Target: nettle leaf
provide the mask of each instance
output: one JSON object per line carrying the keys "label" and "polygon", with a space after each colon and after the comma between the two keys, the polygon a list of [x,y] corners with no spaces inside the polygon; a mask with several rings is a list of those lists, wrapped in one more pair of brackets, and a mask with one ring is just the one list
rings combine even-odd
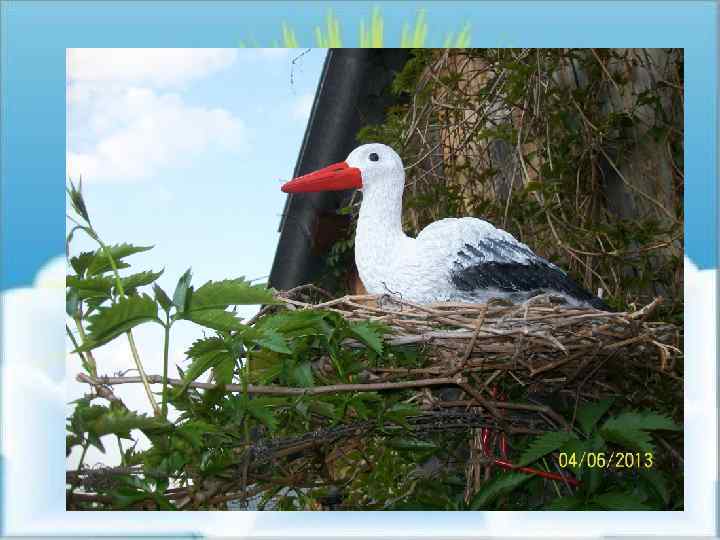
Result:
{"label": "nettle leaf", "polygon": [[250,383],[267,384],[276,379],[283,371],[283,364],[279,359],[278,353],[271,351],[262,349],[249,352],[250,372]]}
{"label": "nettle leaf", "polygon": [[172,301],[179,313],[183,313],[187,306],[189,298],[192,293],[192,289],[190,285],[192,274],[190,267],[179,279],[174,292]]}
{"label": "nettle leaf", "polygon": [[611,442],[627,448],[637,449],[646,452],[650,452],[654,451],[654,447],[650,433],[642,430],[629,428],[619,429],[611,426],[606,428],[604,425],[600,432],[604,439]]}
{"label": "nettle leaf", "polygon": [[100,276],[82,279],[76,276],[66,276],[66,286],[76,291],[78,298],[82,300],[90,298],[110,298],[111,289],[114,282],[112,278]]}
{"label": "nettle leaf", "polygon": [[607,421],[604,426],[614,423],[619,426],[626,426],[649,431],[656,430],[666,430],[681,431],[682,427],[675,423],[669,416],[649,411],[642,412],[629,412],[621,414]]}
{"label": "nettle leaf", "polygon": [[87,252],[81,252],[78,256],[70,257],[70,263],[73,269],[74,269],[78,276],[83,276],[85,272],[95,257],[96,253],[95,251],[89,251]]}
{"label": "nettle leaf", "polygon": [[270,431],[274,431],[277,426],[277,418],[273,413],[272,408],[277,406],[282,403],[284,405],[285,400],[277,398],[263,397],[257,397],[250,399],[245,399],[243,396],[243,404],[244,408],[248,413],[266,426],[267,426]]}
{"label": "nettle leaf", "polygon": [[157,301],[164,311],[168,312],[172,306],[172,301],[161,287],[157,283],[153,284],[153,289],[156,301]]}
{"label": "nettle leaf", "polygon": [[623,492],[616,492],[612,493],[605,493],[594,496],[590,501],[608,510],[652,510],[653,508],[647,505],[637,496]]}
{"label": "nettle leaf", "polygon": [[309,310],[286,311],[262,318],[255,326],[256,329],[261,330],[271,329],[280,332],[288,338],[315,335],[329,335],[333,330],[331,326],[324,320],[325,312],[308,309]]}
{"label": "nettle leaf", "polygon": [[130,431],[134,429],[139,429],[143,431],[157,432],[159,430],[167,430],[171,428],[171,425],[161,419],[133,412],[126,409],[115,408],[109,410],[104,414],[95,419],[90,425],[93,434],[100,437],[109,434],[115,434],[122,438],[131,439]]}
{"label": "nettle leaf", "polygon": [[546,455],[562,447],[572,439],[578,438],[573,433],[564,431],[558,432],[549,432],[535,438],[521,456],[518,463],[519,466],[524,466],[534,462]]}
{"label": "nettle leaf", "polygon": [[217,427],[201,420],[189,420],[177,428],[174,433],[188,441],[194,448],[199,449],[203,448],[203,436],[207,433],[215,433],[219,431]]}
{"label": "nettle leaf", "polygon": [[628,412],[609,419],[600,427],[600,433],[605,440],[627,447],[647,451],[654,451],[654,446],[649,432],[656,430],[682,430],[672,419],[665,415],[649,412]]}
{"label": "nettle leaf", "polygon": [[300,387],[311,387],[314,385],[314,381],[311,362],[307,361],[299,364],[292,368],[290,375],[292,381]]}
{"label": "nettle leaf", "polygon": [[[128,268],[128,264],[119,262],[124,258],[134,254],[150,250],[155,246],[136,246],[126,243],[116,245],[108,246],[108,250],[116,264],[117,268]],[[87,268],[87,274],[91,276],[104,273],[112,269],[110,261],[104,249],[95,250],[95,255]]]}
{"label": "nettle leaf", "polygon": [[189,384],[197,379],[208,370],[217,366],[222,362],[228,360],[235,361],[228,351],[216,350],[200,354],[194,357],[191,364],[185,372],[183,376],[183,384],[176,393],[181,394],[186,390]]}
{"label": "nettle leaf", "polygon": [[487,507],[500,497],[509,494],[518,487],[532,478],[532,476],[527,474],[516,472],[502,473],[489,481],[484,483],[473,498],[470,504],[471,509],[476,510]]}
{"label": "nettle leaf", "polygon": [[355,323],[350,325],[350,332],[359,339],[379,355],[381,355],[383,350],[383,345],[380,332],[378,332],[378,326],[371,323],[366,321],[367,322]]}
{"label": "nettle leaf", "polygon": [[107,307],[99,307],[97,313],[88,317],[89,324],[88,329],[88,341],[76,350],[85,351],[91,350],[108,342],[123,333],[140,324],[147,322],[160,322],[157,316],[158,307],[154,300],[146,294],[141,296],[123,297],[119,299],[117,303]]}
{"label": "nettle leaf", "polygon": [[266,328],[261,330],[259,337],[253,339],[254,343],[262,347],[279,353],[292,354],[292,350],[288,346],[287,339],[277,331],[271,328]]}
{"label": "nettle leaf", "polygon": [[159,272],[145,271],[124,277],[120,280],[125,291],[131,290],[141,286],[149,285],[159,278],[164,273],[164,269]]}
{"label": "nettle leaf", "polygon": [[586,403],[577,409],[576,418],[584,432],[589,435],[592,431],[598,422],[606,413],[614,402],[614,397],[599,401]]}
{"label": "nettle leaf", "polygon": [[197,339],[185,353],[187,357],[196,358],[206,353],[216,351],[226,351],[227,347],[223,339],[219,337],[210,337],[210,338]]}
{"label": "nettle leaf", "polygon": [[277,304],[282,303],[274,298],[272,289],[268,289],[263,285],[254,285],[242,278],[214,282],[209,281],[196,290],[194,292],[188,309],[193,311],[208,309],[224,309],[232,305],[271,304]]}
{"label": "nettle leaf", "polygon": [[221,331],[241,330],[245,328],[241,321],[232,313],[219,309],[205,309],[207,310],[187,311],[182,315],[183,319],[189,320],[203,326]]}
{"label": "nettle leaf", "polygon": [[215,379],[218,384],[228,384],[232,383],[232,379],[234,371],[235,365],[235,358],[231,357],[229,354],[227,358],[223,358],[220,362],[214,369]]}

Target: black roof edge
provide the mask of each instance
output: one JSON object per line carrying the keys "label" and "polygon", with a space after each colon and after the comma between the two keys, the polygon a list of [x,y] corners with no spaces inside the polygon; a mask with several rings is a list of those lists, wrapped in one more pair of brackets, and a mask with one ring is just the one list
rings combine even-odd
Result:
{"label": "black roof edge", "polygon": [[[299,176],[343,159],[357,146],[356,136],[359,129],[369,123],[383,122],[387,108],[394,101],[386,90],[407,59],[409,51],[402,49],[329,49],[327,54],[293,175]],[[280,236],[269,279],[269,285],[277,289],[286,290],[316,278],[322,266],[322,258],[312,253],[312,241],[317,219],[322,212],[336,212],[349,197],[349,192],[322,192],[297,195],[288,194],[279,228]]]}

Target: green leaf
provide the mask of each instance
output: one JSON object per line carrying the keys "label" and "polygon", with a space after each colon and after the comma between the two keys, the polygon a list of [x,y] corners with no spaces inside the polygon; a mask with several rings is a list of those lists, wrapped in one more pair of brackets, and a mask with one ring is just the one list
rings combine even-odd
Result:
{"label": "green leaf", "polygon": [[534,462],[546,455],[558,449],[576,437],[573,433],[564,431],[558,432],[549,432],[539,436],[534,439],[523,453],[518,461],[517,465],[524,466]]}
{"label": "green leaf", "polygon": [[126,292],[141,286],[149,285],[159,278],[163,274],[164,270],[159,272],[145,271],[120,278],[123,288]]}
{"label": "green leaf", "polygon": [[214,368],[215,379],[218,384],[228,384],[232,383],[232,379],[235,365],[235,360],[232,356],[228,355],[228,357],[221,360],[219,364]]}
{"label": "green leaf", "polygon": [[281,333],[287,337],[298,337],[312,335],[327,335],[332,330],[324,320],[326,313],[321,311],[308,309],[309,310],[285,311],[262,318],[255,326],[256,329],[261,330],[273,329]]}
{"label": "green leaf", "polygon": [[192,292],[190,285],[192,274],[190,267],[179,279],[173,296],[173,304],[176,306],[178,313],[183,313],[187,307],[188,299]]}
{"label": "green leaf", "polygon": [[194,311],[208,309],[224,309],[232,305],[269,304],[276,304],[281,303],[274,298],[272,289],[268,289],[263,285],[252,285],[242,277],[237,279],[225,280],[216,282],[210,281],[194,291],[188,310]]}
{"label": "green leaf", "polygon": [[211,351],[194,357],[192,363],[185,372],[183,378],[183,385],[177,390],[177,394],[183,393],[191,382],[193,382],[208,370],[218,365],[222,362],[228,359],[233,360],[232,356],[227,351]]}
{"label": "green leaf", "polygon": [[623,446],[649,452],[654,450],[651,437],[648,431],[657,430],[678,430],[682,429],[667,416],[651,412],[627,412],[607,420],[600,428],[601,435],[607,440]]}
{"label": "green leaf", "polygon": [[79,347],[77,351],[88,351],[104,344],[134,327],[145,322],[160,322],[156,315],[158,307],[154,300],[146,294],[141,296],[125,297],[120,298],[117,303],[107,307],[99,307],[97,313],[88,317],[89,324],[88,329],[88,341]]}
{"label": "green leaf", "polygon": [[258,338],[253,339],[253,342],[258,345],[267,349],[280,353],[291,354],[292,350],[288,346],[287,341],[283,335],[271,328],[262,329]]}
{"label": "green leaf", "polygon": [[213,433],[218,431],[218,427],[201,420],[194,419],[186,422],[177,428],[175,432],[177,435],[185,439],[194,447],[198,449],[203,448],[203,436],[207,433]]}
{"label": "green leaf", "polygon": [[592,431],[597,423],[605,414],[613,403],[615,398],[611,398],[595,402],[589,402],[578,408],[576,418],[585,433],[589,435]]}
{"label": "green leaf", "polygon": [[172,301],[161,287],[157,283],[153,284],[153,289],[155,296],[156,301],[157,301],[164,311],[168,312],[172,306]]}
{"label": "green leaf", "polygon": [[68,195],[72,206],[76,213],[84,218],[87,223],[90,223],[86,205],[82,193],[82,183],[81,181],[78,188],[70,181],[70,187],[65,189]]}
{"label": "green leaf", "polygon": [[[124,258],[134,254],[150,250],[154,246],[136,246],[125,243],[107,247],[113,259],[116,263],[118,268],[125,268],[130,266],[124,263],[120,264],[120,261]],[[104,273],[112,269],[110,260],[102,248],[94,252],[96,253],[87,269],[87,274],[91,276]]]}
{"label": "green leaf", "polygon": [[[560,456],[564,453],[568,461],[566,468],[572,471],[576,477],[579,477],[581,472],[580,461],[581,463],[583,453],[591,451],[599,451],[600,449],[592,446],[590,442],[586,440],[580,440],[576,438],[571,438],[559,448]],[[569,462],[574,461],[574,465]]]}
{"label": "green leaf", "polygon": [[277,426],[277,420],[272,411],[271,406],[277,404],[278,399],[257,397],[256,398],[245,400],[245,409],[248,413],[268,427],[269,431],[274,431]]}
{"label": "green leaf", "polygon": [[82,279],[76,276],[67,276],[66,281],[66,285],[77,293],[78,297],[82,300],[90,298],[110,298],[110,293],[114,280],[108,277],[101,276]]}
{"label": "green leaf", "polygon": [[634,495],[622,492],[612,492],[594,496],[591,500],[594,503],[608,510],[651,510],[653,508],[643,503],[641,499]]}
{"label": "green leaf", "polygon": [[476,510],[486,508],[500,497],[510,493],[525,482],[532,478],[531,475],[515,472],[502,473],[489,481],[483,484],[480,489],[474,496],[470,504],[471,509]]}
{"label": "green leaf", "polygon": [[311,362],[307,361],[299,364],[291,369],[291,380],[300,387],[312,387],[314,384],[314,380],[312,371]]}
{"label": "green leaf", "polygon": [[241,330],[247,327],[232,313],[219,309],[208,309],[197,311],[187,311],[183,314],[182,318],[186,319],[206,327],[221,331]]}
{"label": "green leaf", "polygon": [[350,329],[353,335],[360,339],[364,343],[373,350],[380,355],[382,354],[383,346],[381,338],[375,326],[368,322],[363,322],[359,323],[354,323],[350,325]]}
{"label": "green leaf", "polygon": [[72,267],[76,272],[79,276],[83,276],[85,272],[95,257],[97,252],[93,251],[89,251],[87,252],[81,252],[78,256],[70,257],[70,263]]}
{"label": "green leaf", "polygon": [[171,425],[161,419],[140,414],[121,408],[111,409],[91,422],[90,426],[93,434],[99,437],[109,434],[114,434],[122,438],[131,439],[130,431],[134,429],[139,429],[143,431],[154,431],[171,429]]}
{"label": "green leaf", "polygon": [[219,337],[210,337],[210,338],[197,339],[185,353],[187,357],[196,358],[206,353],[214,351],[226,351],[227,347],[223,339]]}

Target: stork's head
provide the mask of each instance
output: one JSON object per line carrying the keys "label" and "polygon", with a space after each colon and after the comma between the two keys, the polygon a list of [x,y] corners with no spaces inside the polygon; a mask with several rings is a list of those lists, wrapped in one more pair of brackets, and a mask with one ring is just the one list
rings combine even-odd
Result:
{"label": "stork's head", "polygon": [[317,171],[296,178],[284,184],[281,189],[286,193],[329,191],[335,190],[354,189],[372,190],[382,186],[386,189],[398,190],[402,191],[404,184],[404,171],[402,161],[395,151],[388,146],[377,143],[363,145],[352,151],[346,160],[323,168]]}

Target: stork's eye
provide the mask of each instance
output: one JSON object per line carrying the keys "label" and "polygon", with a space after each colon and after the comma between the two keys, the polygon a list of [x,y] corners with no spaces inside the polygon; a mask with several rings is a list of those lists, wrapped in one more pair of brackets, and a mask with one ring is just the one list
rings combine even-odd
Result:
{"label": "stork's eye", "polygon": [[372,161],[379,161],[379,157],[377,153],[370,153],[369,156],[369,160]]}

